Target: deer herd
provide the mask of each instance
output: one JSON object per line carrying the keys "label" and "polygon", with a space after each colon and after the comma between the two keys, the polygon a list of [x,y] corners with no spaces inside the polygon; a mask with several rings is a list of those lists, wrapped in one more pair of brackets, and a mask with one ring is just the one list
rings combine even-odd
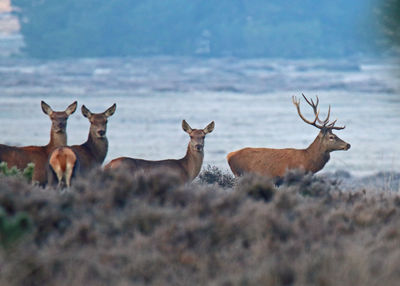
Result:
{"label": "deer herd", "polygon": [[[30,163],[34,164],[32,181],[42,186],[70,187],[71,183],[76,177],[83,176],[93,169],[98,168],[103,164],[108,150],[108,140],[106,136],[108,118],[116,112],[116,103],[101,113],[92,113],[84,104],[81,108],[82,115],[88,119],[90,124],[88,138],[83,144],[68,146],[66,129],[69,116],[75,112],[77,107],[76,101],[70,105],[63,111],[53,111],[49,105],[42,101],[41,105],[43,112],[51,119],[50,142],[44,146],[35,146],[17,147],[0,144],[0,162],[6,162],[8,166],[23,169]],[[348,150],[350,145],[335,135],[332,131],[346,128],[335,126],[336,120],[330,123],[330,105],[326,119],[319,119],[318,96],[316,102],[307,99],[303,94],[304,99],[312,108],[315,116],[314,120],[305,119],[300,110],[300,101],[293,97],[293,102],[301,119],[308,124],[314,126],[320,130],[314,141],[305,149],[298,149],[288,148],[284,149],[256,148],[247,147],[227,154],[227,161],[233,173],[236,177],[249,173],[254,173],[274,179],[282,178],[287,171],[293,169],[301,169],[307,172],[315,173],[322,169],[330,158],[330,152],[338,150]],[[215,126],[214,120],[203,129],[194,129],[183,119],[181,128],[191,137],[184,158],[153,161],[135,158],[121,157],[111,160],[104,168],[108,170],[124,169],[133,174],[144,172],[159,168],[167,169],[176,173],[179,177],[182,183],[191,182],[197,177],[201,170],[204,156],[204,146],[205,136],[213,131]]]}

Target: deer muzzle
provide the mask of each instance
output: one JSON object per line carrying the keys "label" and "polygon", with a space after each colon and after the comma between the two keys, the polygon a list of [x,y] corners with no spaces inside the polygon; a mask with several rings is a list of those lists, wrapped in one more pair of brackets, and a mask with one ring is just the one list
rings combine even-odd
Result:
{"label": "deer muzzle", "polygon": [[196,144],[195,147],[196,151],[200,151],[199,152],[203,151],[204,146],[200,144]]}
{"label": "deer muzzle", "polygon": [[57,133],[61,133],[65,132],[66,126],[66,124],[64,123],[60,123],[54,126],[54,131]]}
{"label": "deer muzzle", "polygon": [[99,137],[104,137],[106,133],[105,130],[100,130],[97,132]]}

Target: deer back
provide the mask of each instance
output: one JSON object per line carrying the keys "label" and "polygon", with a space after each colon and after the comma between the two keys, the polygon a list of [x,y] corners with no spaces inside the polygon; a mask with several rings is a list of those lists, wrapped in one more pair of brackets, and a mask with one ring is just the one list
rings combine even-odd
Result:
{"label": "deer back", "polygon": [[168,172],[173,172],[178,175],[182,182],[189,181],[189,174],[179,160],[170,159],[157,161],[138,159],[126,157],[120,157],[113,160],[106,165],[104,169],[124,169],[131,173],[136,174],[140,172],[144,172],[144,173],[158,169],[166,170],[164,171]]}
{"label": "deer back", "polygon": [[258,148],[246,148],[229,153],[227,157],[228,163],[235,176],[240,176],[246,173],[255,173],[272,178],[281,177],[290,169],[301,169],[307,172],[312,172],[314,173],[322,169],[329,159],[329,154],[327,154],[318,159],[309,155],[306,149],[301,150],[288,148],[286,149]]}

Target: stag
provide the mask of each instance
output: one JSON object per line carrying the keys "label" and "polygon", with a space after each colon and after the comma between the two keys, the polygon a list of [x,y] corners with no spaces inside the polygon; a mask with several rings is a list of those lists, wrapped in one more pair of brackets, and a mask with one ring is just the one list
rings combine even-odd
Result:
{"label": "stag", "polygon": [[278,178],[283,177],[288,170],[295,169],[301,169],[307,172],[315,173],[322,169],[329,160],[331,151],[342,150],[348,150],[351,146],[333,133],[332,130],[343,130],[345,126],[341,127],[335,126],[336,120],[329,122],[330,114],[330,105],[327,116],[324,121],[319,118],[319,110],[318,108],[319,100],[317,96],[316,102],[309,100],[302,94],[306,102],[312,107],[315,117],[312,121],[306,119],[302,114],[300,110],[300,101],[293,96],[292,100],[301,119],[308,124],[318,128],[320,132],[308,148],[304,149],[295,149],[291,148],[283,149],[261,148],[246,148],[229,153],[227,156],[228,163],[234,175],[239,176],[248,173],[255,173],[272,178]]}
{"label": "stag", "polygon": [[206,134],[211,133],[215,127],[214,120],[203,129],[192,129],[184,119],[182,122],[182,129],[189,134],[190,138],[186,154],[182,159],[170,159],[157,161],[153,161],[124,157],[120,157],[113,160],[104,167],[107,169],[126,168],[133,173],[140,171],[147,171],[161,168],[172,171],[177,174],[182,182],[191,182],[200,172],[204,156],[204,143]]}

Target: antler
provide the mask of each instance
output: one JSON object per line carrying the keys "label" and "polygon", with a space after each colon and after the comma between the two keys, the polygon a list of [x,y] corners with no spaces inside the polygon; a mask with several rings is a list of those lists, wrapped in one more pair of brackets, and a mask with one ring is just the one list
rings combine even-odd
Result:
{"label": "antler", "polygon": [[294,96],[293,95],[292,100],[293,103],[296,107],[299,115],[303,121],[318,128],[322,128],[322,126],[318,126],[316,123],[318,120],[319,110],[316,109],[316,105],[314,110],[315,114],[315,118],[312,122],[308,120],[301,114],[300,107],[300,100],[296,100],[298,99]]}
{"label": "antler", "polygon": [[[308,104],[312,107],[315,115],[320,112],[319,111],[318,109],[319,99],[317,95],[316,97],[316,103],[314,103],[313,99],[308,100],[302,92],[303,99],[304,98]],[[317,121],[321,124],[325,125],[329,122],[330,112],[331,108],[329,104],[328,113],[326,119],[324,120],[323,121],[318,118]]]}
{"label": "antler", "polygon": [[337,120],[337,119],[335,120],[331,123],[327,125],[326,126],[325,128],[336,130],[341,130],[345,128],[347,126],[343,126],[339,127],[334,126]]}
{"label": "antler", "polygon": [[[308,100],[305,96],[306,95],[302,94],[303,97],[308,104],[312,107],[314,112],[315,118],[312,122],[308,120],[301,114],[300,107],[300,99],[298,100],[294,95],[292,98],[293,103],[296,107],[299,115],[302,119],[303,121],[320,129],[331,129],[340,130],[345,128],[345,126],[341,127],[336,127],[334,126],[337,120],[335,120],[331,123],[329,123],[329,120],[331,108],[329,104],[327,117],[323,120],[319,120],[319,108],[318,110],[319,99],[317,95],[316,99],[316,103],[314,103],[313,99]],[[317,122],[321,124],[322,125],[318,125]]]}

